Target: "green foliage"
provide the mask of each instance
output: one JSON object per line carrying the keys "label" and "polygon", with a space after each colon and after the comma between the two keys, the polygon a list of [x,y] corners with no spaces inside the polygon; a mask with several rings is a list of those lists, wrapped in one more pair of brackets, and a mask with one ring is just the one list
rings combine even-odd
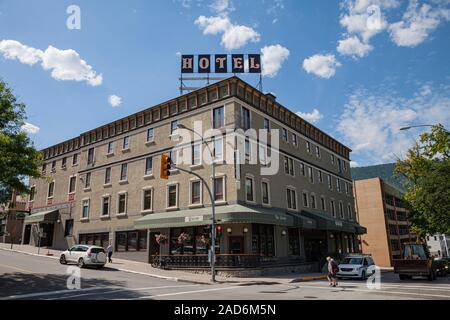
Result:
{"label": "green foliage", "polygon": [[422,134],[418,142],[408,151],[406,159],[397,161],[396,166],[396,171],[404,176],[410,184],[410,186],[404,198],[412,210],[412,219],[414,230],[420,235],[439,233],[450,233],[450,133],[441,125],[432,126],[431,132]]}
{"label": "green foliage", "polygon": [[395,173],[395,163],[388,163],[390,164],[385,164],[362,167],[351,168],[351,175],[353,180],[362,180],[374,178],[379,177],[384,181],[388,183],[405,192],[406,192],[405,184],[406,182],[405,178],[402,175]]}
{"label": "green foliage", "polygon": [[11,90],[6,83],[0,80],[0,203],[5,202],[10,199],[12,190],[22,193],[29,192],[24,180],[27,176],[36,178],[40,177],[41,153],[36,150],[26,133],[22,132],[21,128],[25,122],[25,105],[17,101]]}

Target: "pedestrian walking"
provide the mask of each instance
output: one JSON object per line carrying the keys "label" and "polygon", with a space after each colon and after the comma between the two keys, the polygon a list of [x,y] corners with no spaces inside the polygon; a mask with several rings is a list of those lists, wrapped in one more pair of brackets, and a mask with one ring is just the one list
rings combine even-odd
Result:
{"label": "pedestrian walking", "polygon": [[329,286],[335,287],[338,285],[337,278],[337,274],[339,270],[338,264],[336,262],[332,257],[327,257],[327,267],[328,273],[327,277],[329,281]]}
{"label": "pedestrian walking", "polygon": [[111,243],[109,243],[109,246],[107,248],[108,262],[111,263],[112,263],[113,248]]}

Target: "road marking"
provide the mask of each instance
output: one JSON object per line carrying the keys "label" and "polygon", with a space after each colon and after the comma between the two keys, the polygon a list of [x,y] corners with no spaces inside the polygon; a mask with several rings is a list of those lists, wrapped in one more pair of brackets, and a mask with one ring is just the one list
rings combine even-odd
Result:
{"label": "road marking", "polygon": [[0,297],[0,300],[6,300],[21,299],[28,298],[58,294],[72,293],[77,292],[82,292],[98,290],[110,289],[119,288],[117,287],[96,287],[92,288],[88,288],[72,290],[67,289],[63,290],[52,291],[44,292],[33,293],[20,295],[16,295],[5,297]]}
{"label": "road marking", "polygon": [[[333,288],[333,289],[343,289],[339,291],[343,292],[347,289],[350,291],[364,292],[379,293],[395,294],[406,295],[410,295],[427,297],[442,298],[450,299],[450,295],[425,294],[423,293],[401,292],[392,291],[380,290],[360,289],[350,288],[341,287]],[[328,290],[332,289],[331,287],[316,286],[310,285],[311,286],[302,285],[298,287],[299,289],[304,288],[313,288],[317,289]]]}
{"label": "road marking", "polygon": [[112,289],[112,291],[90,293],[78,294],[73,295],[47,299],[45,300],[57,300],[68,299],[76,297],[86,296],[93,295],[104,295],[122,292],[125,291],[144,291],[149,290],[164,289],[177,288],[188,287],[199,286],[199,284],[196,284],[192,285],[188,285],[166,286],[153,287],[141,288],[128,288]]}
{"label": "road marking", "polygon": [[[216,291],[228,290],[232,289],[243,288],[238,286],[234,286],[232,287],[216,288],[212,289],[208,289],[191,291],[179,292],[163,294],[159,294],[157,295],[140,297],[139,299],[149,299],[157,297],[173,296],[177,295],[181,295],[197,293],[209,292]],[[124,300],[128,300],[130,299],[126,299]]]}
{"label": "road marking", "polygon": [[[413,289],[417,289],[434,290],[449,291],[450,289],[450,285],[446,287],[445,284],[437,284],[440,285],[444,285],[444,286],[423,285],[419,285],[411,283],[406,284],[382,283],[381,282],[381,287],[391,287],[396,288]],[[352,285],[363,286],[364,282],[357,283],[351,282],[341,282],[342,285]],[[324,282],[319,282],[322,283],[326,283]],[[410,284],[412,285],[407,285]]]}
{"label": "road marking", "polygon": [[39,275],[43,275],[45,274],[39,273],[34,273],[33,271],[20,268],[8,265],[2,264],[0,264],[0,266],[1,266],[11,269],[16,270],[27,273]]}

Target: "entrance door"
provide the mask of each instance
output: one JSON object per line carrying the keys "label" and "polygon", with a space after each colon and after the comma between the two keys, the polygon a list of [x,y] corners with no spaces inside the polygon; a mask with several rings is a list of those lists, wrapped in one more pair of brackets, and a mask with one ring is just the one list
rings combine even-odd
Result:
{"label": "entrance door", "polygon": [[244,237],[240,236],[235,236],[237,237],[229,237],[229,253],[232,254],[243,254],[244,252]]}
{"label": "entrance door", "polygon": [[53,243],[53,239],[54,225],[53,223],[45,223],[41,225],[45,237],[41,238],[41,247],[51,247]]}
{"label": "entrance door", "polygon": [[28,245],[30,244],[31,230],[31,224],[26,224],[28,225],[25,225],[24,235],[23,242],[24,245]]}

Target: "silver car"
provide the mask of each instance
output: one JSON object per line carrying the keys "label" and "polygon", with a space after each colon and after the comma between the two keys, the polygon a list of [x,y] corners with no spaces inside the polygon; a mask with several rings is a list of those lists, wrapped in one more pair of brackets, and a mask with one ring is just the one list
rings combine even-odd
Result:
{"label": "silver car", "polygon": [[94,266],[98,268],[103,268],[107,261],[106,254],[104,248],[96,246],[84,245],[76,245],[61,253],[59,260],[61,264],[75,263],[81,268],[88,266]]}
{"label": "silver car", "polygon": [[358,278],[363,280],[372,275],[375,271],[375,264],[372,257],[363,255],[350,255],[342,260],[339,266],[339,271],[336,276],[339,278]]}

